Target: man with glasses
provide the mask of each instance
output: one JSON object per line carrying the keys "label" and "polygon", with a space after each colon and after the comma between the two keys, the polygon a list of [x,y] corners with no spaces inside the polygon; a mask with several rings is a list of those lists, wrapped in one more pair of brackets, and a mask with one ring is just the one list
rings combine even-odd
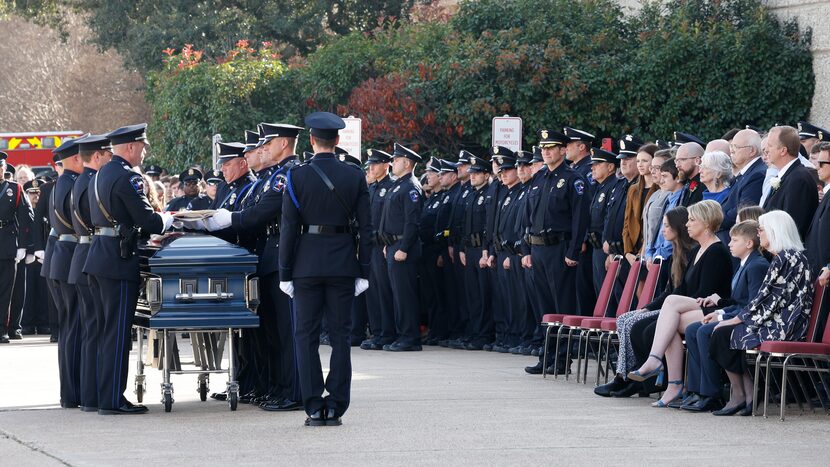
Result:
{"label": "man with glasses", "polygon": [[680,180],[684,183],[680,203],[680,205],[687,207],[702,200],[702,196],[705,189],[700,180],[699,166],[704,152],[703,146],[695,142],[683,143],[678,149],[675,161]]}
{"label": "man with glasses", "polygon": [[830,187],[830,143],[820,143],[818,157],[816,162],[819,179],[824,183],[824,196],[812,219],[805,243],[806,253],[814,275],[826,272],[830,261],[830,245],[826,242],[830,235],[830,197],[826,195]]}
{"label": "man with glasses", "polygon": [[204,176],[198,168],[192,167],[180,174],[179,178],[182,188],[184,194],[170,201],[165,210],[168,211],[180,211],[203,210],[208,209],[211,204],[211,199],[206,195],[201,192],[200,182]]}
{"label": "man with glasses", "polygon": [[761,137],[757,132],[751,129],[745,129],[740,131],[735,135],[729,148],[733,166],[733,173],[734,177],[729,194],[723,204],[724,219],[721,225],[721,231],[728,232],[735,223],[738,211],[745,206],[758,205],[761,197],[763,183],[766,171],[766,166],[761,160]]}

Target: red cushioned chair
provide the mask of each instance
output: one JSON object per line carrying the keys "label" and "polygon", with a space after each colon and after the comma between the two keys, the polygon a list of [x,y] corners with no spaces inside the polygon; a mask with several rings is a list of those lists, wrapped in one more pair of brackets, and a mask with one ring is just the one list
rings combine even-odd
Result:
{"label": "red cushioned chair", "polygon": [[[757,356],[755,360],[753,410],[753,416],[756,415],[759,375],[761,366],[765,365],[764,398],[763,416],[767,419],[767,410],[769,398],[770,376],[770,369],[773,365],[782,368],[782,379],[780,405],[780,419],[784,422],[787,397],[787,370],[798,371],[830,373],[830,368],[822,368],[815,364],[819,361],[830,362],[830,319],[827,320],[823,333],[819,333],[817,324],[820,316],[827,316],[827,311],[825,306],[825,287],[821,286],[817,279],[815,286],[809,324],[806,336],[807,341],[796,342],[790,341],[764,341],[756,350]],[[789,367],[791,359],[802,359],[803,364]],[[812,362],[812,366],[806,365],[806,360]]]}
{"label": "red cushioned chair", "polygon": [[[603,317],[609,305],[618,273],[622,256],[616,255],[609,264],[593,312],[592,317],[597,318]],[[583,315],[556,315],[559,321],[554,359],[558,355],[559,347],[561,341],[563,330],[568,329],[567,338],[568,342],[566,362],[570,362],[570,349],[571,339],[574,331],[578,330],[583,320],[591,317]],[[552,327],[549,324],[546,330],[545,348],[545,353],[543,357],[543,377],[545,377],[547,364],[549,338]],[[577,368],[577,381],[579,381],[579,370],[580,364]],[[558,371],[554,371],[554,377],[558,377]],[[566,381],[568,376],[566,371]]]}
{"label": "red cushioned chair", "polygon": [[[604,365],[605,371],[605,383],[608,383],[609,375],[613,372],[610,359],[612,345],[618,344],[617,333],[617,318],[626,312],[631,311],[637,283],[639,282],[639,275],[634,277],[630,273],[626,282],[626,286],[623,293],[614,318],[605,318],[600,322],[599,353],[602,354],[602,342],[606,341],[605,361]],[[663,258],[658,256],[653,259],[647,274],[644,285],[640,294],[636,309],[641,309],[653,300],[663,266]],[[599,366],[598,364],[597,379],[599,385]],[[629,282],[633,283],[629,291]]]}

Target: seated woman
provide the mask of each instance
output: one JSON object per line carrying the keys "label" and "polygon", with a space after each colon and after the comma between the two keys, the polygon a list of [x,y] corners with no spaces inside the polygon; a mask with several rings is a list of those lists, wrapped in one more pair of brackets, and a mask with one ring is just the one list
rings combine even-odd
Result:
{"label": "seated woman", "polygon": [[715,329],[709,347],[710,357],[726,370],[731,386],[730,399],[724,408],[713,413],[717,415],[752,415],[753,384],[746,367],[745,350],[756,348],[766,340],[795,341],[804,339],[809,323],[813,294],[813,281],[809,264],[795,223],[785,211],[773,211],[759,217],[759,234],[761,247],[774,255],[758,293],[746,307],[735,317],[719,322]]}
{"label": "seated woman", "polygon": [[690,206],[687,225],[689,236],[698,242],[699,246],[692,253],[694,258],[687,269],[679,286],[670,292],[666,292],[645,308],[649,310],[660,309],[654,339],[649,357],[638,370],[628,373],[628,379],[635,381],[643,381],[653,376],[658,375],[658,385],[664,374],[663,356],[667,361],[669,376],[668,386],[662,398],[652,405],[658,407],[665,407],[672,401],[680,396],[683,385],[683,369],[684,349],[680,335],[690,323],[703,319],[703,313],[696,298],[705,298],[715,293],[722,297],[729,297],[731,293],[731,280],[732,276],[731,259],[727,248],[715,234],[723,219],[723,213],[719,203],[711,200],[704,200]]}
{"label": "seated woman", "polygon": [[707,187],[703,194],[703,200],[712,200],[722,204],[725,200],[730,190],[729,182],[732,176],[733,165],[730,157],[722,151],[713,151],[703,155],[700,166],[700,181]]}
{"label": "seated woman", "polygon": [[705,316],[703,320],[690,324],[685,331],[687,352],[686,381],[686,396],[681,402],[669,406],[694,411],[710,411],[722,408],[721,391],[722,387],[721,368],[709,356],[709,345],[712,333],[717,325],[724,320],[733,318],[756,296],[770,264],[760,253],[760,241],[758,235],[758,224],[755,220],[739,221],[730,230],[731,239],[729,245],[732,256],[740,261],[740,265],[733,277],[731,299],[724,299],[716,294],[698,300],[698,305],[706,309],[712,307],[719,307]]}
{"label": "seated woman", "polygon": [[[629,397],[638,391],[642,385],[638,383],[631,383],[625,380],[626,373],[637,364],[637,358],[631,345],[630,336],[631,327],[637,322],[657,315],[660,312],[656,311],[644,310],[635,310],[620,315],[617,319],[617,332],[619,340],[619,349],[617,363],[617,374],[612,382],[598,387],[594,390],[596,394],[605,397]],[[680,206],[666,212],[663,218],[662,236],[672,243],[672,256],[666,259],[671,271],[671,282],[666,288],[672,290],[680,285],[687,266],[690,260],[689,256],[694,244],[688,233],[686,226],[688,219],[687,208]]]}

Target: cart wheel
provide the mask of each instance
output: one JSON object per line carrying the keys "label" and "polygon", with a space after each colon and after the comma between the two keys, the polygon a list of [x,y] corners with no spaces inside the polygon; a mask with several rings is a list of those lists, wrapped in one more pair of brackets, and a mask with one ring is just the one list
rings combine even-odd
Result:
{"label": "cart wheel", "polygon": [[200,381],[198,390],[200,397],[201,401],[205,401],[207,400],[208,388],[207,383],[204,381]]}
{"label": "cart wheel", "polygon": [[135,392],[138,404],[143,402],[143,397],[145,390],[143,384],[137,383],[135,388]]}
{"label": "cart wheel", "polygon": [[228,398],[229,406],[231,411],[235,411],[237,410],[238,400],[238,393],[236,392],[231,392],[228,394]]}
{"label": "cart wheel", "polygon": [[163,405],[164,403],[164,408],[165,412],[171,412],[173,403],[172,394],[166,393],[168,394],[164,394]]}

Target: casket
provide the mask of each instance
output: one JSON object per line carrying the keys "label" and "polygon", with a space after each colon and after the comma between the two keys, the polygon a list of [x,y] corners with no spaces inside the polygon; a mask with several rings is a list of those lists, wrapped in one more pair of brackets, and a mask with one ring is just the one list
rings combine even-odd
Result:
{"label": "casket", "polygon": [[260,321],[255,311],[259,303],[258,277],[254,277],[258,259],[246,249],[210,235],[195,233],[175,232],[139,247],[142,281],[134,324],[148,329],[185,329],[198,330],[258,327]]}

